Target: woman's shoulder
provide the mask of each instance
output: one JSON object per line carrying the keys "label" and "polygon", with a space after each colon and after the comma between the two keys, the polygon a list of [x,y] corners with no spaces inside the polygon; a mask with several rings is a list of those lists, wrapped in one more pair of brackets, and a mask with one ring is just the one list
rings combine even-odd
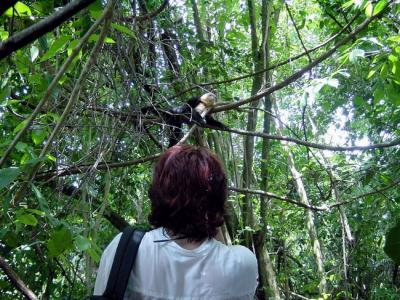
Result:
{"label": "woman's shoulder", "polygon": [[257,270],[257,260],[255,254],[250,250],[248,248],[241,245],[231,245],[229,246],[225,246],[226,250],[235,261],[245,267],[254,268],[252,269]]}

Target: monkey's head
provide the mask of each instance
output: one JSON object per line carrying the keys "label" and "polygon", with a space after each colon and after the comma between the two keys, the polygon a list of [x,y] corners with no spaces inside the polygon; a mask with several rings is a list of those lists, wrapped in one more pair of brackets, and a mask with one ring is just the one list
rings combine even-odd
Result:
{"label": "monkey's head", "polygon": [[212,93],[207,93],[203,95],[199,98],[200,102],[204,104],[206,108],[209,108],[214,106],[217,100],[216,95]]}

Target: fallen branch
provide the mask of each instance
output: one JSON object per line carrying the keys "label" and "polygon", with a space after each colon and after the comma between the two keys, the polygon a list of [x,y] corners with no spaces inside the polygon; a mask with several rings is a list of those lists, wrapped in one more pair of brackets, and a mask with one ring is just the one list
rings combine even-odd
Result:
{"label": "fallen branch", "polygon": [[75,0],[56,12],[50,16],[35,24],[27,28],[12,36],[0,44],[0,60],[4,58],[17,50],[21,48],[62,24],[64,22],[95,1],[96,0]]}
{"label": "fallen branch", "polygon": [[38,298],[34,293],[34,292],[30,290],[22,280],[6,261],[4,257],[0,256],[0,267],[4,272],[12,284],[14,286],[28,299],[33,300],[37,300]]}

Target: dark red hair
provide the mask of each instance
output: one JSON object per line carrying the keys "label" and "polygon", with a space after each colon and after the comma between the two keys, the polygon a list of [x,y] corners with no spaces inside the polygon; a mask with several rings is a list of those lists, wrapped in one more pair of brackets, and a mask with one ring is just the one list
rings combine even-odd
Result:
{"label": "dark red hair", "polygon": [[175,235],[182,235],[189,239],[198,241],[216,236],[217,227],[223,225],[223,217],[225,210],[225,203],[227,196],[227,180],[220,161],[208,148],[185,145],[175,145],[167,150],[160,158],[155,167],[152,184],[149,190],[149,195],[151,202],[151,211],[148,222],[157,228],[164,227]]}

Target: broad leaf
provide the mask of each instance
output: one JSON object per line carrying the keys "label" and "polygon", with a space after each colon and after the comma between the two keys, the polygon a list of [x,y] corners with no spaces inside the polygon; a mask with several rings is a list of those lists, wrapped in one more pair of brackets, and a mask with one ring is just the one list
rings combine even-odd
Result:
{"label": "broad leaf", "polygon": [[20,168],[15,167],[12,167],[8,168],[0,169],[0,190],[7,186],[16,179],[21,172]]}

